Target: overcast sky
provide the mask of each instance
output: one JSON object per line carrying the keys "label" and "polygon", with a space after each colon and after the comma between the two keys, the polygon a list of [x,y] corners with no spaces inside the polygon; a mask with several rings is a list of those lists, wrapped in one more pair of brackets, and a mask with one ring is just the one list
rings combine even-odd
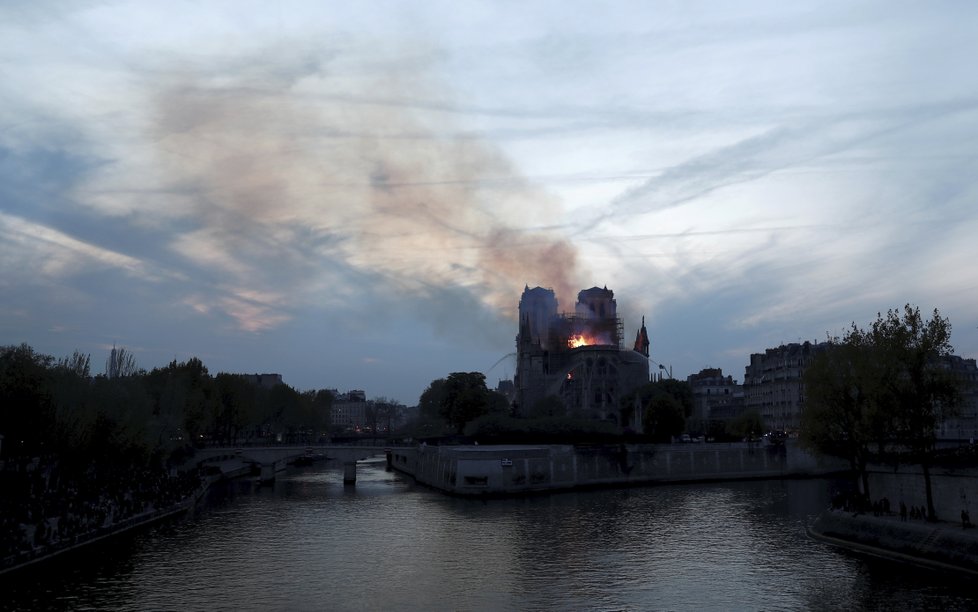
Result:
{"label": "overcast sky", "polygon": [[199,356],[212,372],[279,372],[294,388],[357,388],[412,405],[430,381],[454,371],[483,371],[490,385],[513,374],[518,299],[525,285],[554,287],[563,309],[572,310],[578,289],[602,285],[614,290],[629,342],[645,316],[655,362],[671,366],[677,378],[713,366],[741,381],[750,354],[787,342],[823,339],[908,302],[949,317],[957,355],[978,356],[978,9],[973,2],[318,2],[5,2],[0,5],[0,344],[28,343],[46,354],[90,353],[99,373],[112,343],[132,349],[141,368]]}

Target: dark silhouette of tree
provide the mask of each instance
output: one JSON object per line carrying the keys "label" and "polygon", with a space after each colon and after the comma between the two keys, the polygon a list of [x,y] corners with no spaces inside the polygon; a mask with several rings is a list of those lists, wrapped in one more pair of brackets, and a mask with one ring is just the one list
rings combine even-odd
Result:
{"label": "dark silhouette of tree", "polygon": [[898,310],[889,310],[885,317],[880,314],[869,332],[874,344],[880,348],[887,367],[884,394],[894,410],[895,439],[910,452],[912,460],[920,464],[924,477],[928,518],[936,521],[930,473],[937,437],[937,427],[942,420],[956,415],[959,398],[958,382],[944,364],[944,358],[954,353],[950,342],[951,324],[935,309],[930,320],[924,321],[918,307],[904,306],[902,318]]}
{"label": "dark silhouette of tree", "polygon": [[836,339],[814,359],[806,372],[806,407],[802,419],[801,439],[805,445],[817,452],[847,458],[860,481],[862,492],[869,498],[869,487],[866,467],[874,447],[879,454],[888,449],[907,455],[921,466],[924,477],[928,518],[935,520],[930,473],[936,441],[936,431],[941,420],[954,415],[959,396],[958,383],[945,366],[944,358],[954,353],[950,343],[951,324],[935,309],[930,320],[924,321],[918,308],[907,305],[902,310],[889,310],[886,315],[879,314],[867,331],[854,325],[842,340]]}
{"label": "dark silhouette of tree", "polygon": [[450,433],[450,426],[442,415],[442,404],[446,391],[445,387],[446,383],[446,378],[440,378],[432,381],[419,398],[417,414],[407,428],[407,433],[415,437],[424,438],[441,436]]}
{"label": "dark silhouette of tree", "polygon": [[139,371],[134,357],[131,352],[124,347],[117,347],[113,346],[107,359],[105,369],[105,375],[111,379],[135,375]]}
{"label": "dark silhouette of tree", "polygon": [[371,426],[374,433],[382,432],[387,434],[391,434],[404,413],[405,406],[395,400],[385,397],[380,397],[374,399],[369,402],[368,413],[371,417]]}
{"label": "dark silhouette of tree", "polygon": [[489,388],[488,393],[489,414],[500,414],[508,416],[512,414],[513,408],[506,396],[498,392]]}
{"label": "dark silhouette of tree", "polygon": [[746,439],[749,441],[758,439],[764,433],[764,424],[763,419],[757,410],[750,410],[742,413],[730,421],[729,429],[730,433],[740,439]]}
{"label": "dark silhouette of tree", "polygon": [[329,423],[328,412],[319,410],[315,403],[316,393],[307,391],[301,393],[289,387],[295,395],[295,400],[291,405],[291,410],[284,415],[283,424],[291,442],[311,443],[318,439],[321,434],[325,431]]}
{"label": "dark silhouette of tree", "polygon": [[486,386],[484,373],[479,372],[457,372],[449,374],[445,381],[441,407],[441,416],[461,434],[465,424],[480,416],[489,413],[489,391]]}
{"label": "dark silhouette of tree", "polygon": [[75,350],[72,355],[59,360],[56,367],[61,370],[68,372],[79,378],[87,379],[91,376],[90,371],[90,355],[84,354],[77,350]]}
{"label": "dark silhouette of tree", "polygon": [[673,396],[666,394],[654,394],[645,405],[643,412],[643,424],[646,434],[657,442],[668,442],[675,436],[681,434],[685,427],[685,421],[682,404]]}
{"label": "dark silhouette of tree", "polygon": [[650,383],[656,391],[668,395],[677,401],[681,407],[683,419],[688,418],[692,415],[693,407],[693,394],[691,385],[686,381],[669,378]]}
{"label": "dark silhouette of tree", "polygon": [[52,448],[57,433],[51,429],[55,419],[51,395],[51,375],[52,357],[38,353],[25,343],[18,346],[5,346],[0,349],[0,433],[4,433],[3,453],[8,456],[39,454]]}
{"label": "dark silhouette of tree", "polygon": [[90,379],[90,358],[77,351],[71,356],[56,362],[52,357],[39,354],[25,344],[18,347],[0,347],[0,430],[5,434],[4,455],[16,457],[46,456],[57,457],[82,465],[87,462],[125,454],[132,457],[147,457],[158,448],[148,435],[153,425],[152,402],[144,382],[139,376],[110,379],[103,376]]}
{"label": "dark silhouette of tree", "polygon": [[156,445],[156,436],[152,432],[153,403],[144,383],[139,377],[128,376],[115,379],[99,377],[94,381],[91,391],[90,409],[94,419],[88,422],[91,429],[90,434],[96,457],[108,458],[115,452],[131,452],[137,455],[149,452]]}
{"label": "dark silhouette of tree", "polygon": [[842,339],[834,338],[814,356],[804,375],[806,394],[805,408],[801,421],[801,443],[813,451],[846,459],[859,481],[861,491],[867,499],[870,495],[867,467],[873,442],[880,451],[892,435],[892,429],[888,426],[891,410],[885,396],[883,384],[887,366],[880,347],[875,345],[870,336],[854,324]]}
{"label": "dark silhouette of tree", "polygon": [[144,377],[153,403],[153,413],[156,418],[155,429],[159,445],[186,443],[198,445],[204,441],[202,435],[212,430],[212,420],[220,411],[213,380],[209,375],[206,367],[199,358],[194,357],[185,362],[172,361],[164,368],[156,368]]}
{"label": "dark silhouette of tree", "polygon": [[299,409],[299,395],[293,388],[280,383],[269,390],[262,417],[262,423],[272,432],[278,435],[286,435],[290,423],[298,417]]}
{"label": "dark silhouette of tree", "polygon": [[541,399],[534,404],[530,411],[529,416],[533,418],[548,417],[561,417],[566,416],[567,412],[566,407],[561,399],[555,395],[550,395]]}
{"label": "dark silhouette of tree", "polygon": [[63,451],[83,449],[95,418],[95,408],[92,391],[94,383],[90,375],[90,357],[76,350],[72,355],[58,360],[49,373],[50,394],[54,416],[54,428],[57,447]]}
{"label": "dark silhouette of tree", "polygon": [[254,422],[257,398],[256,387],[240,375],[220,373],[214,379],[217,398],[216,406],[218,411],[212,426],[213,430],[212,437],[229,445],[235,445],[242,430]]}
{"label": "dark silhouette of tree", "polygon": [[686,418],[692,413],[692,391],[688,382],[672,379],[666,379],[648,383],[624,397],[621,403],[621,422],[626,423],[631,421],[634,408],[640,405],[642,412],[642,421],[645,436],[657,442],[667,442],[684,431]]}
{"label": "dark silhouette of tree", "polygon": [[311,390],[303,393],[304,398],[308,403],[312,423],[317,437],[329,431],[332,423],[332,406],[334,401],[334,397],[331,391],[323,389],[313,391]]}
{"label": "dark silhouette of tree", "polygon": [[441,378],[433,380],[421,395],[419,399],[418,410],[420,416],[427,419],[441,419],[442,405],[446,391],[445,387],[447,379]]}

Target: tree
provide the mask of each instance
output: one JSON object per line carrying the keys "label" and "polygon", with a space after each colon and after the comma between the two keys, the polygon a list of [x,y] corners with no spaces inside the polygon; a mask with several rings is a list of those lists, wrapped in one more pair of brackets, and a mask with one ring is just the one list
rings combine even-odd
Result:
{"label": "tree", "polygon": [[506,396],[499,392],[491,389],[488,392],[488,398],[489,412],[495,414],[502,414],[508,416],[512,414],[512,407]]}
{"label": "tree", "polygon": [[870,495],[867,466],[871,456],[871,444],[876,442],[880,451],[890,437],[887,421],[887,407],[882,392],[882,381],[886,367],[881,348],[875,345],[871,337],[854,324],[842,339],[834,338],[813,358],[804,375],[806,402],[801,423],[801,443],[813,451],[846,459],[860,483],[861,491],[867,499]]}
{"label": "tree", "polygon": [[441,407],[445,392],[446,379],[440,378],[432,381],[419,397],[417,409],[415,415],[406,426],[405,434],[419,438],[426,438],[439,437],[450,433],[449,425],[441,415]]}
{"label": "tree", "polygon": [[324,433],[330,430],[332,423],[332,407],[334,400],[334,394],[330,391],[325,389],[321,389],[316,391],[312,399],[312,409],[318,421],[318,425],[319,433]]}
{"label": "tree", "polygon": [[441,416],[460,433],[463,431],[465,424],[484,414],[489,413],[489,392],[485,384],[485,376],[480,372],[456,372],[450,374],[445,381],[441,407]]}
{"label": "tree", "polygon": [[664,393],[654,395],[644,407],[643,416],[643,424],[646,434],[656,441],[661,442],[667,442],[684,431],[685,425],[684,410],[682,404],[674,397]]}
{"label": "tree", "polygon": [[764,429],[764,424],[763,419],[757,410],[750,410],[742,413],[735,418],[730,422],[729,429],[730,433],[741,439],[753,440],[759,437]]}
{"label": "tree", "polygon": [[184,409],[184,429],[194,444],[201,444],[201,435],[211,429],[210,425],[217,411],[213,388],[213,379],[209,376],[207,368],[199,358],[193,357],[178,367],[187,386]]}
{"label": "tree", "polygon": [[419,416],[425,419],[441,419],[442,407],[446,391],[446,379],[441,378],[432,381],[419,398],[418,409]]}
{"label": "tree", "polygon": [[881,454],[889,446],[897,451],[906,453],[921,466],[924,477],[928,518],[935,519],[930,478],[930,472],[936,440],[936,429],[941,420],[954,415],[958,397],[957,383],[944,364],[944,358],[952,354],[949,322],[935,309],[930,320],[924,321],[918,308],[907,305],[902,310],[889,310],[885,316],[879,314],[868,330],[859,329],[855,323],[842,340],[836,339],[814,359],[805,374],[806,404],[801,433],[803,443],[815,451],[847,458],[860,481],[863,493],[868,499],[869,487],[866,469],[873,447]]}
{"label": "tree", "polygon": [[686,381],[674,379],[662,379],[650,384],[655,388],[657,392],[665,394],[676,400],[682,409],[682,416],[687,419],[692,415],[693,407],[693,394],[691,385]]}
{"label": "tree", "polygon": [[182,437],[191,444],[199,443],[203,433],[214,431],[214,421],[220,412],[219,401],[211,378],[206,367],[199,358],[194,357],[185,362],[179,363],[173,360],[165,368],[155,368],[147,375],[142,377],[153,400],[153,413],[156,418],[156,433],[160,444],[165,445]]}
{"label": "tree", "polygon": [[405,406],[395,400],[384,397],[380,397],[371,401],[373,420],[373,430],[375,434],[382,431],[390,435],[403,414]]}
{"label": "tree", "polygon": [[[301,393],[297,392],[298,400],[293,412],[287,416],[286,427],[290,433],[293,442],[302,441],[306,443],[311,443],[317,440],[327,426],[329,421],[328,412],[320,409],[316,402],[317,393],[313,391],[306,391]],[[331,408],[331,399],[329,404]]]}
{"label": "tree", "polygon": [[920,464],[924,476],[928,518],[936,521],[930,473],[937,438],[936,431],[940,421],[956,414],[959,397],[958,383],[950,372],[945,368],[943,359],[954,353],[950,342],[951,324],[935,309],[930,320],[924,321],[918,308],[906,304],[901,318],[899,310],[889,310],[885,317],[879,314],[869,333],[875,345],[881,348],[887,366],[883,392],[894,410],[894,427],[896,440],[911,454],[912,459]]}
{"label": "tree", "polygon": [[233,374],[219,373],[214,379],[217,399],[216,403],[218,411],[213,423],[212,437],[217,440],[221,440],[230,445],[236,444],[239,432],[255,419],[256,399],[255,386],[242,376]]}
{"label": "tree", "polygon": [[105,370],[105,374],[109,379],[131,376],[138,373],[138,368],[136,364],[135,359],[131,352],[124,347],[113,347],[106,362]]}
{"label": "tree", "polygon": [[555,395],[549,395],[535,402],[530,411],[529,416],[533,418],[548,417],[561,417],[566,416],[567,410],[561,398]]}
{"label": "tree", "polygon": [[58,447],[63,450],[74,450],[83,447],[94,421],[92,394],[93,382],[90,377],[90,357],[76,350],[72,355],[58,360],[50,372],[51,397],[54,414],[54,424]]}
{"label": "tree", "polygon": [[75,350],[72,355],[58,360],[57,368],[64,371],[69,372],[80,378],[90,378],[90,355],[84,354],[77,350]]}
{"label": "tree", "polygon": [[624,397],[621,404],[622,422],[629,422],[635,406],[640,406],[642,410],[642,424],[646,436],[656,442],[669,442],[672,437],[681,433],[685,427],[685,420],[692,409],[692,394],[688,382],[667,379],[646,384]]}
{"label": "tree", "polygon": [[91,392],[91,413],[94,418],[90,440],[95,456],[108,458],[120,454],[130,453],[145,456],[157,445],[150,429],[153,410],[153,403],[144,383],[139,377],[128,376],[114,379],[99,377],[95,380]]}
{"label": "tree", "polygon": [[298,428],[300,408],[300,395],[291,387],[284,384],[277,384],[269,390],[263,422],[276,434],[294,434]]}
{"label": "tree", "polygon": [[28,456],[50,450],[55,434],[51,427],[54,421],[53,409],[50,388],[52,357],[38,353],[26,344],[0,347],[0,431],[5,437],[3,451],[6,456]]}

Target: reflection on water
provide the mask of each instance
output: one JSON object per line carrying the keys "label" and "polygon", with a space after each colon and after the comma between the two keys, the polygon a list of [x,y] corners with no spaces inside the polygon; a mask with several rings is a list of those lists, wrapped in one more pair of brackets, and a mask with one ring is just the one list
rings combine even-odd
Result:
{"label": "reflection on water", "polygon": [[483,501],[449,498],[386,471],[382,460],[361,463],[356,488],[343,487],[341,469],[328,465],[287,473],[272,487],[258,487],[250,481],[238,481],[215,493],[194,516],[92,549],[1,583],[5,609],[226,610],[375,610],[712,609],[877,609],[966,608],[978,605],[967,582],[831,549],[804,536],[804,526],[826,503],[829,483],[821,480],[750,482],[668,486],[568,493],[519,499]]}

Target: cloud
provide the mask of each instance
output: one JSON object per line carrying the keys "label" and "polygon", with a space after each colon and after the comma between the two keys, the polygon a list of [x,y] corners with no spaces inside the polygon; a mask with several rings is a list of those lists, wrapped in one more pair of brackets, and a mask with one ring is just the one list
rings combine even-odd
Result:
{"label": "cloud", "polygon": [[659,212],[697,200],[718,190],[759,180],[774,173],[824,163],[834,156],[863,148],[875,141],[952,115],[968,113],[978,108],[978,99],[963,98],[931,104],[824,116],[815,115],[804,118],[785,118],[785,123],[764,129],[758,133],[718,147],[668,168],[613,198],[609,205],[586,226],[586,232],[607,220]]}
{"label": "cloud", "polygon": [[76,239],[58,230],[11,215],[0,212],[0,234],[3,238],[0,249],[6,262],[20,261],[20,265],[15,268],[8,263],[6,267],[10,274],[16,270],[19,275],[30,275],[51,281],[92,266],[108,267],[118,269],[131,276],[152,277],[149,268],[139,259]]}
{"label": "cloud", "polygon": [[170,10],[140,3],[52,3],[0,7],[0,54],[5,76],[0,86],[0,288],[5,293],[3,333],[26,334],[33,322],[38,338],[64,326],[83,330],[58,332],[58,352],[76,337],[137,338],[165,359],[188,352],[233,353],[239,364],[300,362],[313,382],[325,368],[304,357],[328,347],[347,357],[325,367],[352,381],[362,356],[384,356],[372,369],[373,379],[430,378],[430,367],[484,367],[512,349],[515,311],[523,284],[553,286],[566,306],[581,287],[606,284],[615,291],[629,336],[644,313],[654,338],[697,367],[702,357],[725,361],[779,340],[812,337],[909,300],[939,306],[970,331],[977,284],[971,271],[976,127],[974,40],[963,11],[820,10],[749,5],[689,11],[626,4],[611,10],[538,5],[517,11],[373,10],[298,5],[286,12],[254,6],[232,20],[221,5],[184,4],[185,20],[171,28]]}

